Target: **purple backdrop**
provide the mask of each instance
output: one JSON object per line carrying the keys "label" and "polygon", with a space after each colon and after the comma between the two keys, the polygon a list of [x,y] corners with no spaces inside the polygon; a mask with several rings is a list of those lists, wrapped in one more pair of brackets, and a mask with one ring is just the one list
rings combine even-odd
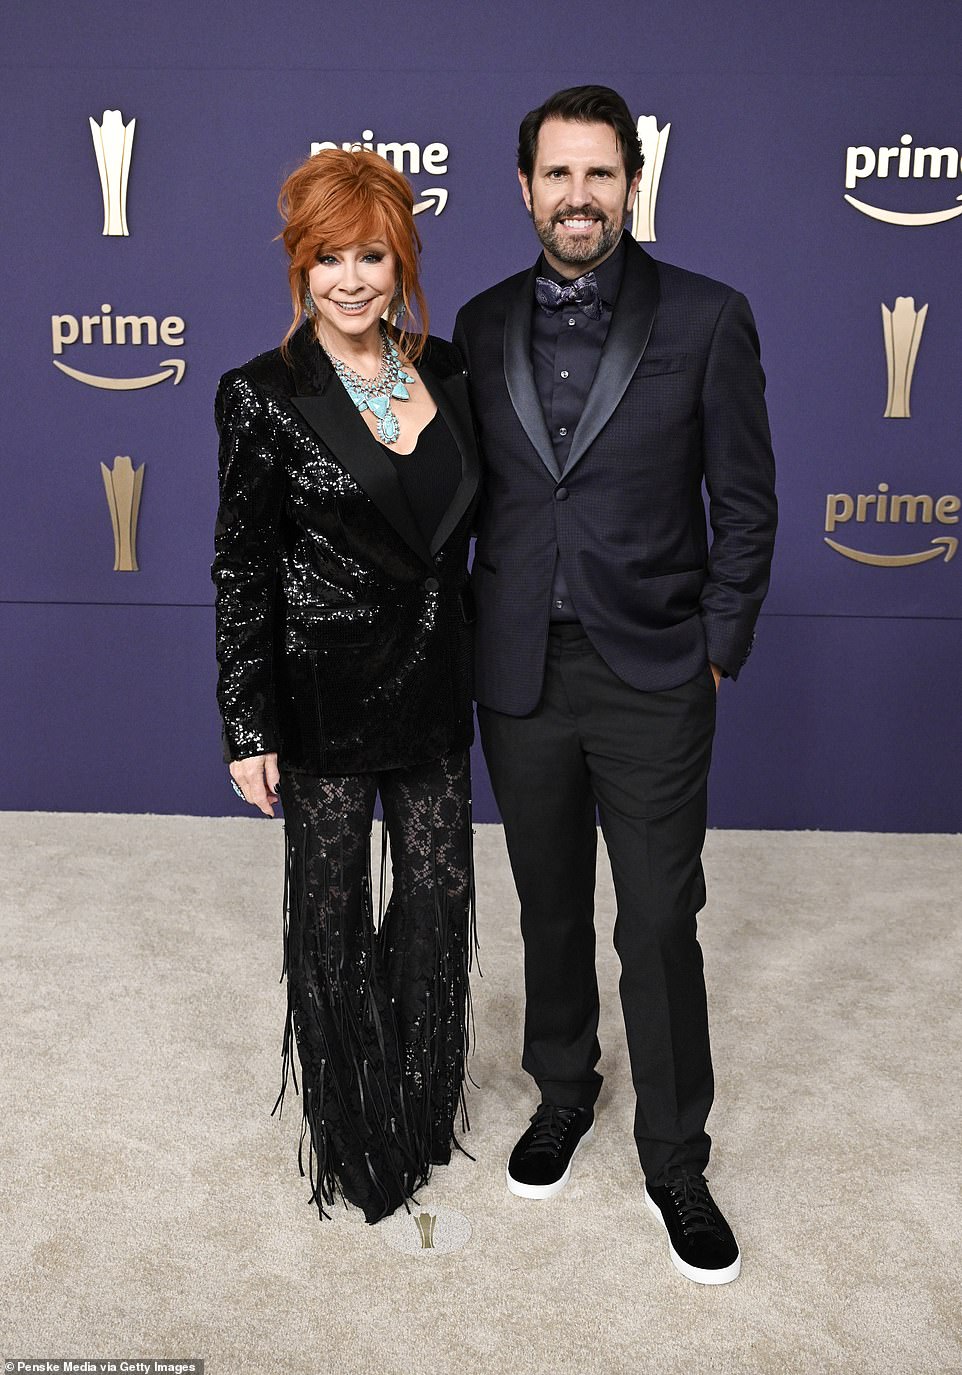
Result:
{"label": "purple backdrop", "polygon": [[[671,122],[657,202],[655,255],[721,278],[746,291],[760,324],[783,514],[772,590],[743,679],[722,689],[711,820],[715,825],[900,830],[962,830],[961,555],[945,561],[959,532],[962,316],[957,282],[962,216],[930,224],[884,222],[844,200],[915,216],[962,209],[957,104],[962,13],[950,0],[906,9],[890,0],[845,5],[610,4],[586,25],[582,5],[487,5],[477,12],[432,0],[405,12],[375,0],[359,15],[353,8],[168,3],[152,11],[111,0],[75,7],[42,2],[7,10],[2,139],[5,190],[3,429],[0,600],[5,664],[0,699],[7,735],[0,807],[217,814],[243,811],[226,787],[213,694],[211,534],[217,487],[211,400],[219,373],[277,342],[287,326],[286,282],[274,203],[281,178],[319,142],[358,139],[447,146],[412,184],[448,192],[443,212],[419,215],[433,329],[447,336],[462,300],[534,259],[536,243],[517,191],[513,158],[519,117],[556,87],[592,79],[620,88],[636,113]],[[103,200],[90,127],[108,108],[136,121],[126,202],[129,237],[103,235]],[[911,381],[911,418],[884,418],[888,385],[881,308],[903,296],[928,307]],[[182,344],[53,343],[52,316],[101,316],[104,303],[117,315],[183,318]],[[113,540],[100,467],[122,454],[145,466],[137,542],[140,572],[113,572]],[[83,384],[52,366],[108,377],[154,375],[169,358],[185,362],[183,380],[123,392]],[[826,534],[850,551],[888,557],[934,555],[904,567],[860,562],[825,545]],[[892,495],[932,498],[902,504],[900,522],[877,521],[879,483]],[[477,760],[477,816],[495,819],[481,759]],[[837,515],[852,514],[825,531],[828,496]]]}

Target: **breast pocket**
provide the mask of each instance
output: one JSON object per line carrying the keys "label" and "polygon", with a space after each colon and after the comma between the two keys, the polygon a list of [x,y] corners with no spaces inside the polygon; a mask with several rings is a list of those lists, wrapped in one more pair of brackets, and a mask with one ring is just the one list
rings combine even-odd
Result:
{"label": "breast pocket", "polygon": [[675,427],[688,425],[697,413],[699,403],[696,370],[692,367],[689,355],[684,353],[658,355],[644,355],[626,389],[624,400],[641,429],[656,430],[661,438],[666,441],[671,437]]}
{"label": "breast pocket", "polygon": [[638,380],[673,373],[683,372],[689,365],[689,355],[685,353],[678,353],[659,355],[646,353],[640,362],[631,380]]}

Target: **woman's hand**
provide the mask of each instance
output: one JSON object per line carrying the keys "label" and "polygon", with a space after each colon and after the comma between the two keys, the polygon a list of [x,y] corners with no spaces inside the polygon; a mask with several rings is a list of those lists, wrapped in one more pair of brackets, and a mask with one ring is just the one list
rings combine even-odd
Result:
{"label": "woman's hand", "polygon": [[245,800],[250,804],[257,807],[266,815],[273,817],[273,808],[279,799],[276,791],[279,780],[278,757],[276,753],[270,753],[232,762],[229,767],[230,775],[243,792]]}

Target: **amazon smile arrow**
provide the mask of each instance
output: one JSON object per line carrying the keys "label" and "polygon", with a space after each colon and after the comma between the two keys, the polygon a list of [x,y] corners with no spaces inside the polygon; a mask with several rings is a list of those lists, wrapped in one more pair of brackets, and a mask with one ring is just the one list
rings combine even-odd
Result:
{"label": "amazon smile arrow", "polygon": [[436,216],[441,214],[447,204],[448,192],[445,187],[424,189],[423,198],[414,206],[413,214],[418,215],[434,206],[434,212]]}
{"label": "amazon smile arrow", "polygon": [[[863,202],[846,193],[844,198],[849,204],[867,216],[886,223],[908,226],[923,226],[946,222],[962,215],[962,205],[933,212],[902,212],[892,211]],[[956,199],[962,202],[962,195]]]}
{"label": "amazon smile arrow", "polygon": [[104,377],[80,371],[53,359],[54,366],[67,375],[87,385],[109,390],[130,390],[146,388],[173,378],[174,385],[179,384],[185,374],[186,364],[182,359],[165,360],[159,365],[164,370],[144,377],[126,378]]}
{"label": "amazon smile arrow", "polygon": [[904,567],[919,564],[943,557],[946,563],[952,560],[957,550],[959,541],[954,537],[942,536],[932,540],[932,548],[911,554],[901,555],[890,555],[874,554],[850,548],[825,537],[825,543],[843,556],[859,563],[883,567]]}

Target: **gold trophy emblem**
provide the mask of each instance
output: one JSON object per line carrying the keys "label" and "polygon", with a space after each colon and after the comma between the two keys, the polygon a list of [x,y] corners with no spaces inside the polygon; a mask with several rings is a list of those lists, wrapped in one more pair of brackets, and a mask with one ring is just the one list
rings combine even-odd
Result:
{"label": "gold trophy emblem", "polygon": [[649,115],[637,118],[637,131],[645,161],[633,209],[632,233],[638,242],[656,242],[655,213],[659,184],[671,124],[667,123],[659,130],[656,116]]}
{"label": "gold trophy emblem", "polygon": [[914,297],[897,297],[893,309],[881,304],[888,379],[888,393],[884,418],[907,418],[911,417],[910,396],[912,380],[928,306],[924,305],[916,311]]}
{"label": "gold trophy emblem", "polygon": [[421,1249],[434,1249],[434,1231],[437,1217],[423,1212],[414,1219],[420,1235]]}
{"label": "gold trophy emblem", "polygon": [[130,456],[116,456],[112,470],[102,463],[101,468],[112,525],[114,541],[114,571],[139,571],[136,554],[137,525],[143,480],[144,463],[134,470]]}
{"label": "gold trophy emblem", "polygon": [[136,120],[132,119],[125,126],[120,110],[104,110],[101,124],[97,125],[93,117],[88,117],[100,176],[104,208],[103,236],[129,236],[126,215],[127,185]]}

